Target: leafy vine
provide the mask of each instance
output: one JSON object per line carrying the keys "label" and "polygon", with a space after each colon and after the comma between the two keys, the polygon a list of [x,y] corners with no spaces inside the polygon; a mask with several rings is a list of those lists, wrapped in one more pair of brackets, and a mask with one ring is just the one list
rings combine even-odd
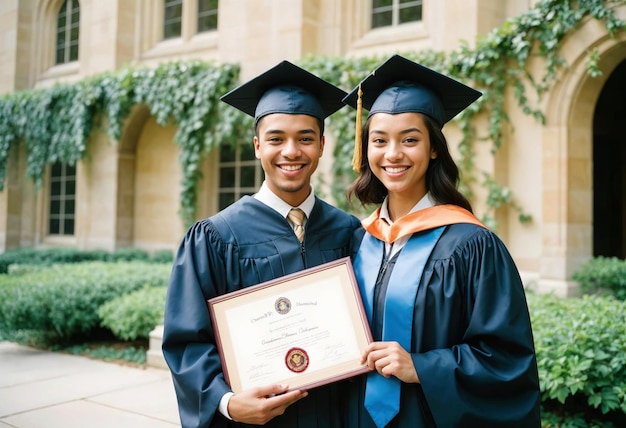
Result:
{"label": "leafy vine", "polygon": [[[195,219],[197,182],[201,175],[200,167],[203,157],[218,145],[250,140],[252,127],[248,117],[220,102],[219,97],[237,84],[239,68],[231,64],[215,65],[199,61],[181,62],[161,64],[155,68],[128,68],[88,78],[76,84],[57,85],[48,89],[18,92],[0,97],[0,191],[4,185],[9,153],[13,146],[23,143],[27,154],[27,173],[39,188],[42,183],[46,165],[57,161],[74,164],[85,156],[89,136],[99,119],[106,118],[108,135],[114,141],[120,140],[124,123],[134,105],[145,104],[161,126],[172,122],[177,128],[175,141],[180,147],[180,160],[183,171],[180,216],[187,225]],[[505,90],[510,87],[522,111],[543,123],[544,113],[529,103],[525,87],[533,88],[540,99],[554,81],[565,61],[557,54],[563,38],[578,27],[585,18],[602,21],[611,37],[626,29],[626,23],[615,16],[614,6],[626,4],[626,0],[541,0],[522,15],[512,18],[479,40],[473,48],[466,44],[449,54],[432,51],[408,52],[402,55],[470,84],[485,94],[455,119],[464,136],[458,146],[458,162],[462,175],[462,189],[471,199],[473,186],[480,185],[488,190],[487,204],[492,211],[505,204],[518,211],[521,223],[532,220],[515,202],[511,190],[497,183],[490,174],[484,173],[480,182],[474,161],[475,153],[474,142],[480,140],[491,141],[494,155],[505,141],[504,126],[510,122],[505,109]],[[332,196],[338,205],[347,210],[359,211],[345,202],[345,190],[355,177],[350,167],[354,136],[355,111],[344,109],[332,116],[329,128],[339,141],[334,150],[333,177],[330,184]],[[299,65],[349,91],[385,58],[381,57],[318,57],[303,58]],[[488,114],[490,124],[484,135],[479,135],[472,120],[479,111]],[[531,75],[527,67],[532,57],[541,57],[545,62],[545,73],[539,77]],[[589,75],[598,76],[599,52],[591,50],[586,64]],[[482,219],[489,228],[497,226],[492,213],[486,213]]]}
{"label": "leafy vine", "polygon": [[46,165],[58,161],[73,165],[85,156],[89,137],[97,120],[105,116],[108,121],[107,133],[114,142],[120,139],[124,122],[128,117],[134,105],[142,104],[147,106],[159,125],[167,125],[172,120],[178,128],[174,140],[180,147],[180,161],[183,173],[179,215],[187,225],[195,219],[196,187],[200,174],[200,165],[204,155],[223,141],[234,140],[241,128],[236,126],[246,119],[223,108],[218,97],[237,83],[239,68],[230,64],[215,66],[202,61],[163,63],[155,68],[123,69],[114,73],[106,73],[88,78],[76,84],[56,85],[49,89],[20,92],[0,97],[0,189],[4,186],[7,158],[12,145],[24,142],[27,155],[27,175],[33,179],[37,187],[41,187]]}

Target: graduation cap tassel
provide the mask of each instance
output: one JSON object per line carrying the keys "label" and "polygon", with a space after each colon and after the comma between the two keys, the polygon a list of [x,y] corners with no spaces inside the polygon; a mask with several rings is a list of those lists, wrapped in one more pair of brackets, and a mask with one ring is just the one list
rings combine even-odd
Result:
{"label": "graduation cap tassel", "polygon": [[355,144],[352,165],[353,170],[358,173],[360,172],[360,168],[362,157],[362,141],[361,143],[362,135],[362,93],[361,84],[359,84],[358,90],[356,119],[355,134]]}

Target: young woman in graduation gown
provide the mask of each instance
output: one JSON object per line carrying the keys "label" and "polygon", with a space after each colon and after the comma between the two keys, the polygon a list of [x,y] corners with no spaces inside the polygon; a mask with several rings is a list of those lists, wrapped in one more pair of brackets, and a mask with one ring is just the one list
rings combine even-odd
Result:
{"label": "young woman in graduation gown", "polygon": [[356,142],[354,166],[359,175],[348,192],[365,204],[382,204],[373,214],[362,222],[366,232],[354,260],[354,267],[374,340],[363,355],[363,361],[373,371],[350,382],[350,392],[347,396],[345,425],[350,428],[397,427],[540,427],[540,392],[531,325],[523,286],[514,262],[501,240],[474,217],[470,203],[456,189],[459,176],[441,129],[445,123],[478,98],[481,93],[449,78],[397,55],[392,57],[362,82],[344,101],[351,106],[369,110],[369,115]]}

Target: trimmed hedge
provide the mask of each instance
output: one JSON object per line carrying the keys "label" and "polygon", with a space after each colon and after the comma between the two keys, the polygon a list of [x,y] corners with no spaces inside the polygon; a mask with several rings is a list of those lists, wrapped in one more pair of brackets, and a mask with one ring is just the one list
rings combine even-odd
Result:
{"label": "trimmed hedge", "polygon": [[584,293],[592,293],[609,294],[620,300],[626,300],[626,261],[615,257],[597,257],[592,259],[587,263],[580,266],[578,270],[572,275],[572,279],[580,283],[581,289]]}
{"label": "trimmed hedge", "polygon": [[148,339],[151,331],[158,325],[163,322],[164,311],[166,295],[166,287],[162,286],[146,287],[131,293],[112,300],[106,303],[99,308],[98,313],[102,320],[102,325],[111,330],[116,337],[126,341],[131,341],[141,339]]}
{"label": "trimmed hedge", "polygon": [[8,272],[11,265],[28,265],[49,266],[53,264],[80,263],[79,262],[99,261],[110,262],[139,260],[157,263],[171,263],[173,260],[173,253],[168,250],[160,250],[151,255],[147,251],[139,249],[129,248],[120,249],[112,252],[103,250],[83,250],[72,248],[48,248],[44,249],[26,248],[20,248],[16,249],[12,249],[0,254],[0,274]]}
{"label": "trimmed hedge", "polygon": [[580,298],[564,298],[547,295],[528,294],[528,298],[533,326],[544,410],[543,418],[552,422],[543,426],[575,427],[592,426],[603,427],[626,426],[626,303],[607,296],[584,296]]}
{"label": "trimmed hedge", "polygon": [[100,306],[116,298],[148,286],[159,286],[164,287],[167,283],[171,269],[171,264],[158,264],[135,261],[114,263],[96,262],[87,262],[75,264],[54,265],[47,269],[38,269],[24,272],[18,275],[0,275],[0,330],[5,339],[14,340],[25,332],[33,332],[37,337],[45,342],[59,342],[68,343],[87,339],[97,329],[101,327],[101,320],[98,314]]}

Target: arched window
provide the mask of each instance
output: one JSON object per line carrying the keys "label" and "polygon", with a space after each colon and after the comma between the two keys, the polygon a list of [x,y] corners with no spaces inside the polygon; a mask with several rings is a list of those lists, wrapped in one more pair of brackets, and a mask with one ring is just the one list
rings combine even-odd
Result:
{"label": "arched window", "polygon": [[395,26],[411,22],[422,21],[422,0],[372,0],[372,29],[382,27],[391,26]]}
{"label": "arched window", "polygon": [[56,55],[55,64],[62,64],[78,60],[79,44],[79,34],[80,8],[78,0],[65,0],[60,9],[57,18],[57,32]]}

